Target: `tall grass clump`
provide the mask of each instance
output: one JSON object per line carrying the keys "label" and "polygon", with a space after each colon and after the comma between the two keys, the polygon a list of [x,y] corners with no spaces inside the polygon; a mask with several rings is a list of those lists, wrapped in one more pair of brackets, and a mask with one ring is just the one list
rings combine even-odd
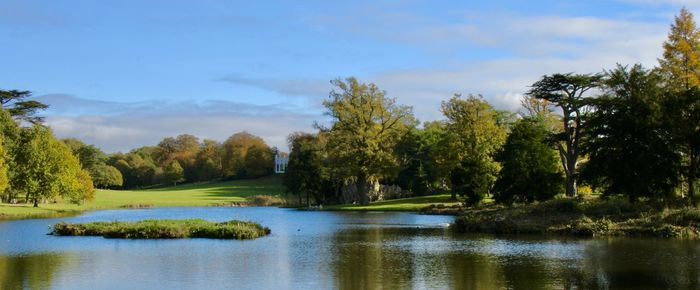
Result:
{"label": "tall grass clump", "polygon": [[71,223],[60,222],[53,226],[50,234],[61,236],[101,236],[107,238],[142,239],[167,239],[190,238],[235,239],[253,239],[270,234],[270,229],[253,222],[232,220],[224,222],[212,222],[201,219],[188,219],[186,220],[146,220],[134,222],[121,222],[117,221],[109,222]]}

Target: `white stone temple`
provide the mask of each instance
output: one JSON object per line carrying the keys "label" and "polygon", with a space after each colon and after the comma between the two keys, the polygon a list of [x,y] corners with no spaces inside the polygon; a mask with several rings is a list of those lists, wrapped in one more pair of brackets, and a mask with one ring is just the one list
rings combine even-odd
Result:
{"label": "white stone temple", "polygon": [[281,152],[276,155],[274,160],[275,164],[275,173],[283,173],[286,171],[287,165],[289,161],[289,157],[288,153]]}

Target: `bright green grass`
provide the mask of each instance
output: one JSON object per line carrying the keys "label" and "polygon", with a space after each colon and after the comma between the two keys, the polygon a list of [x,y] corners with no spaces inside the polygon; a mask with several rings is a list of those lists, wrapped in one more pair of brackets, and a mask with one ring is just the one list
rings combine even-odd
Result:
{"label": "bright green grass", "polygon": [[424,196],[391,200],[374,202],[367,206],[355,205],[336,205],[324,207],[324,209],[332,210],[353,211],[417,211],[432,204],[454,205],[454,204],[458,203],[452,200],[450,194],[440,194],[438,195]]}
{"label": "bright green grass", "polygon": [[176,186],[156,189],[123,191],[117,190],[97,190],[95,199],[82,205],[75,205],[66,203],[40,204],[39,208],[35,208],[28,204],[13,205],[5,204],[0,204],[0,219],[15,219],[58,216],[74,214],[81,211],[124,207],[134,205],[165,206],[205,206],[226,205],[238,202],[244,202],[249,197],[260,195],[280,196],[284,191],[280,176],[270,176],[256,179],[219,182],[209,182]]}

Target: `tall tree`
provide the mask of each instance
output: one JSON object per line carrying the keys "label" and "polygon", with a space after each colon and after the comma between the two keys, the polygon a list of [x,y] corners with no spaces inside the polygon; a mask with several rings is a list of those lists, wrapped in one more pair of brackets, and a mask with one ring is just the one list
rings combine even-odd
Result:
{"label": "tall tree", "polygon": [[638,65],[629,68],[618,65],[616,69],[607,72],[604,84],[604,94],[594,101],[595,110],[589,117],[587,123],[587,141],[583,147],[584,151],[589,157],[589,161],[583,166],[582,175],[596,185],[600,185],[608,194],[624,194],[632,201],[643,196],[661,198],[669,196],[677,186],[680,157],[674,146],[670,128],[664,120],[661,103],[663,95],[660,77]]}
{"label": "tall tree", "polygon": [[256,145],[249,147],[247,154],[244,159],[245,175],[246,178],[255,178],[265,176],[273,173],[274,169],[274,157],[273,150],[267,146],[263,147]]}
{"label": "tall tree", "polygon": [[59,197],[67,198],[72,202],[77,203],[92,196],[94,192],[90,178],[82,169],[78,160],[64,143],[54,138],[49,128],[38,125],[23,129],[20,138],[20,144],[15,151],[17,172],[13,177],[12,187],[25,193],[27,201],[32,201],[36,208],[41,200],[54,200]]}
{"label": "tall tree", "polygon": [[586,93],[590,90],[598,87],[603,76],[596,74],[592,75],[586,74],[574,74],[569,73],[565,74],[544,75],[541,79],[533,84],[527,95],[536,98],[546,100],[559,107],[562,111],[563,131],[555,136],[559,143],[557,143],[559,153],[566,177],[566,195],[574,198],[577,194],[577,188],[576,181],[578,173],[577,169],[580,153],[581,140],[583,127],[583,118],[587,111],[589,101]]}
{"label": "tall tree", "polygon": [[322,190],[323,181],[327,178],[323,164],[324,155],[323,148],[324,144],[319,136],[312,134],[298,132],[291,134],[288,138],[289,146],[291,150],[288,165],[283,177],[283,181],[287,192],[298,196],[300,200],[305,193],[308,207],[312,196],[318,204],[323,203],[324,196]]}
{"label": "tall tree", "polygon": [[700,87],[691,87],[690,89],[678,92],[669,92],[664,99],[667,121],[669,122],[672,134],[671,138],[676,145],[676,149],[683,155],[683,168],[682,173],[687,183],[687,194],[692,204],[697,204],[696,193],[696,185],[700,171]]}
{"label": "tall tree", "polygon": [[550,132],[541,116],[523,118],[516,123],[508,137],[502,150],[497,157],[502,166],[499,176],[494,186],[494,198],[497,202],[504,203],[541,201],[549,199],[560,193],[563,188],[563,178],[561,173],[558,169],[558,160],[556,152],[548,141]]}
{"label": "tall tree", "polygon": [[496,178],[500,166],[494,159],[494,155],[504,143],[506,136],[506,127],[503,121],[503,114],[496,110],[479,95],[471,95],[464,99],[460,95],[456,95],[448,101],[442,103],[442,111],[447,119],[447,129],[448,133],[443,141],[441,150],[445,153],[442,159],[448,162],[444,165],[449,167],[450,179],[452,186],[452,197],[456,198],[456,194],[465,195],[471,203],[478,203],[488,194]]}
{"label": "tall tree", "polygon": [[361,204],[369,204],[368,190],[370,181],[386,177],[396,170],[398,160],[393,149],[401,137],[416,123],[410,107],[397,105],[394,99],[386,97],[386,92],[382,91],[374,83],[366,84],[360,82],[356,79],[351,77],[344,80],[338,79],[331,82],[336,88],[329,94],[329,99],[323,102],[326,109],[326,115],[330,116],[333,122],[328,131],[328,153],[338,160],[347,170],[344,177],[355,181]]}
{"label": "tall tree", "polygon": [[667,89],[674,91],[686,90],[692,87],[700,85],[700,32],[694,20],[693,14],[685,8],[682,8],[679,15],[676,16],[674,22],[671,26],[671,30],[668,35],[668,39],[663,44],[664,51],[663,58],[658,60],[660,65],[659,69],[665,79]]}
{"label": "tall tree", "polygon": [[50,106],[35,100],[28,100],[28,98],[32,96],[30,91],[9,90],[0,90],[0,105],[9,111],[13,118],[35,124],[43,122],[43,117],[35,115],[41,110],[48,108]]}

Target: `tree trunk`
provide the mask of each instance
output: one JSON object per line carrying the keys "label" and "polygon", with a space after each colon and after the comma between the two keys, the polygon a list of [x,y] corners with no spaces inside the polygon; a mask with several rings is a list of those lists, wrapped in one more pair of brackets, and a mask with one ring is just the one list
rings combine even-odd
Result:
{"label": "tree trunk", "polygon": [[33,203],[33,207],[37,208],[38,206],[38,198],[34,198]]}
{"label": "tree trunk", "polygon": [[310,208],[310,197],[308,189],[306,192],[306,200],[307,208]]}
{"label": "tree trunk", "polygon": [[357,176],[357,183],[356,181],[357,192],[360,200],[359,200],[361,205],[369,205],[368,186],[367,176],[363,173]]}
{"label": "tree trunk", "polygon": [[577,197],[577,185],[576,181],[577,175],[576,160],[576,156],[572,156],[570,153],[567,159],[566,181],[566,196],[571,197]]}
{"label": "tree trunk", "polygon": [[566,196],[569,197],[576,197],[577,195],[577,189],[576,178],[572,176],[567,176],[566,179]]}

